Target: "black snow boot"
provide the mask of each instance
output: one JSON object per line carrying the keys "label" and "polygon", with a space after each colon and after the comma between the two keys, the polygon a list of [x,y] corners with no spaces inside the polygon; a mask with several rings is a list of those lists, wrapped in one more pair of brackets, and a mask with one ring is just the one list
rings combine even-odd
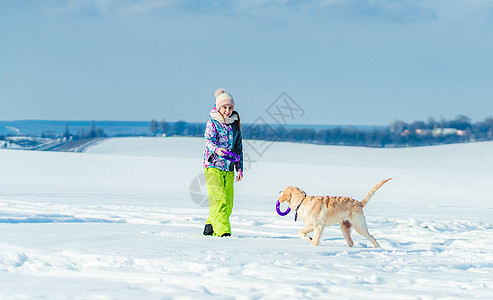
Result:
{"label": "black snow boot", "polygon": [[214,235],[213,234],[213,228],[211,224],[206,224],[204,228],[203,235],[208,236]]}
{"label": "black snow boot", "polygon": [[224,233],[224,234],[220,236],[222,237],[230,237],[231,235],[231,233]]}

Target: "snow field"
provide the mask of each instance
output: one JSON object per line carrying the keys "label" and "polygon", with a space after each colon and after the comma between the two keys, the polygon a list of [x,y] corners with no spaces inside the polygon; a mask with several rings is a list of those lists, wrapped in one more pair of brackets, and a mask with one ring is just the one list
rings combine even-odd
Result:
{"label": "snow field", "polygon": [[[88,149],[87,153],[59,153],[0,150],[0,163],[3,167],[0,187],[0,299],[136,299],[278,299],[283,298],[364,299],[488,299],[493,291],[490,275],[493,270],[493,226],[490,175],[492,143],[401,149],[374,149],[275,143],[246,170],[244,181],[236,184],[235,207],[231,218],[233,233],[231,238],[214,238],[201,236],[208,210],[189,199],[190,182],[201,173],[202,140],[190,138],[149,139],[145,138],[108,139]],[[369,230],[383,248],[375,250],[366,239],[353,232],[354,248],[348,248],[338,226],[326,227],[319,247],[312,247],[296,235],[303,223],[294,221],[294,213],[284,217],[277,216],[274,206],[278,192],[288,185],[298,185],[309,194],[347,195],[361,199],[374,184],[387,177],[395,178],[377,192],[365,209]]]}

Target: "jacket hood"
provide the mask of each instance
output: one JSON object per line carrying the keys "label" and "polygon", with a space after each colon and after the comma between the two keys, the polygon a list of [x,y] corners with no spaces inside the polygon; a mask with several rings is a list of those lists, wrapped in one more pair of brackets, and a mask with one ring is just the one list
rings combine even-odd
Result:
{"label": "jacket hood", "polygon": [[216,106],[214,105],[209,114],[209,116],[210,118],[213,113],[218,113]]}

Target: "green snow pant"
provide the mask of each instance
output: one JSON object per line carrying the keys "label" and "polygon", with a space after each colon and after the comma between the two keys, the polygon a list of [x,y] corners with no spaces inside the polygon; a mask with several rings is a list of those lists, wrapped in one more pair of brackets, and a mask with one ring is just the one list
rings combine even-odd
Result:
{"label": "green snow pant", "polygon": [[229,172],[214,168],[204,168],[207,186],[209,205],[209,216],[205,224],[211,224],[214,232],[213,236],[221,236],[226,233],[231,234],[231,228],[229,218],[232,212],[233,206],[234,191],[233,187],[234,179],[234,172]]}

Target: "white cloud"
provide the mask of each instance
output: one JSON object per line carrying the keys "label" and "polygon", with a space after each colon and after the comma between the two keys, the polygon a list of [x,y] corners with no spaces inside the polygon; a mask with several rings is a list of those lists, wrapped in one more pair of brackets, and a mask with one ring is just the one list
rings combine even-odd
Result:
{"label": "white cloud", "polygon": [[133,4],[124,6],[119,9],[119,11],[125,14],[140,14],[145,13],[168,6],[170,6],[171,2],[170,1],[162,0],[151,0],[149,1],[142,1],[138,3]]}
{"label": "white cloud", "polygon": [[44,5],[43,13],[55,15],[94,16],[110,13],[135,14],[145,14],[153,11],[164,10],[174,13],[186,14],[190,13],[206,15],[219,13],[223,15],[246,15],[255,17],[282,18],[295,15],[302,16],[310,16],[318,15],[340,20],[351,20],[363,18],[393,22],[414,22],[439,19],[443,21],[460,20],[492,7],[493,2],[482,0],[340,0],[250,0],[111,0],[65,0],[57,1],[53,0]]}
{"label": "white cloud", "polygon": [[364,18],[395,22],[410,22],[437,18],[434,10],[424,5],[422,1],[404,0],[314,0],[313,8],[328,16],[341,19],[350,18]]}
{"label": "white cloud", "polygon": [[316,3],[319,7],[324,8],[337,4],[339,4],[347,0],[317,0],[319,1],[315,1],[315,5]]}
{"label": "white cloud", "polygon": [[111,6],[116,0],[70,0],[56,6],[47,7],[42,10],[43,13],[50,15],[93,15],[103,13],[109,11]]}
{"label": "white cloud", "polygon": [[478,12],[485,12],[493,8],[493,1],[477,0],[470,0],[466,1],[460,0],[423,0],[423,3],[427,6],[432,8],[436,11],[438,16],[440,20],[445,21],[459,21],[468,18],[472,16],[477,16]]}

